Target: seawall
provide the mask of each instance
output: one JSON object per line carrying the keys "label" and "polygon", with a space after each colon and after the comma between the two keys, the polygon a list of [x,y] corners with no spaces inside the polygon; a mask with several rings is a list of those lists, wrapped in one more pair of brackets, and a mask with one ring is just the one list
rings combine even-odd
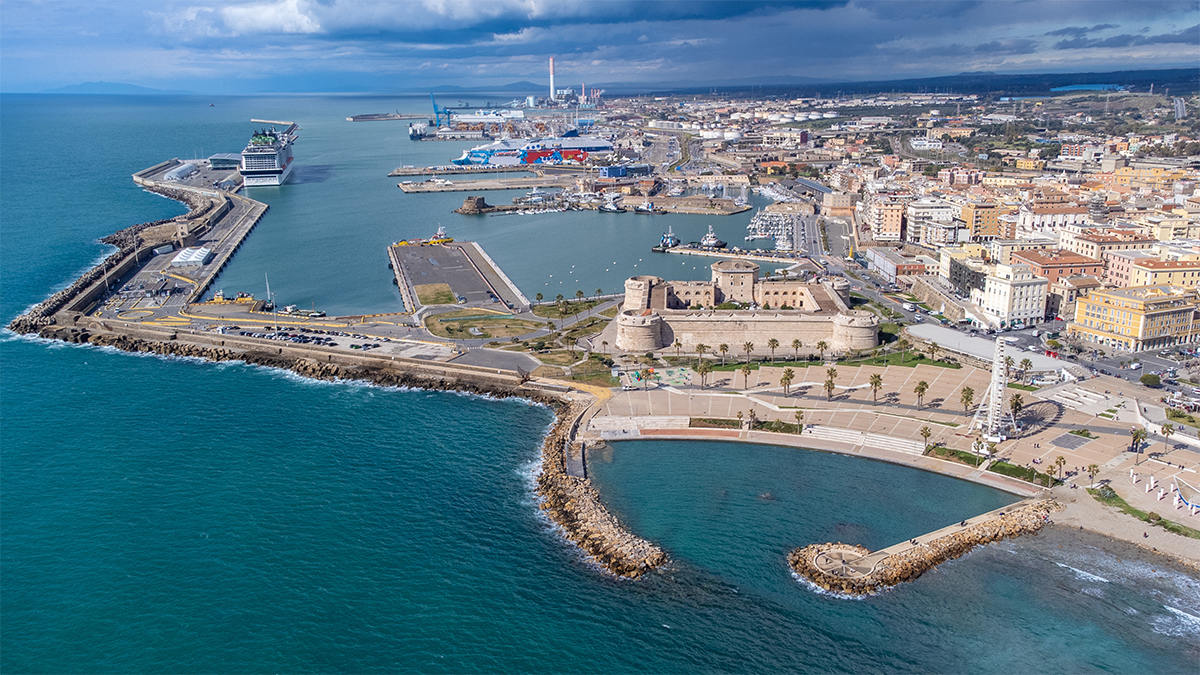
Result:
{"label": "seawall", "polygon": [[1062,507],[1052,500],[1037,500],[1016,505],[1000,512],[971,519],[966,526],[953,526],[877,552],[855,545],[840,543],[815,544],[795,549],[788,554],[788,563],[795,573],[825,590],[850,595],[871,594],[900,583],[913,580],[942,563],[961,556],[978,546],[1013,537],[1037,532],[1048,523],[1049,514]]}

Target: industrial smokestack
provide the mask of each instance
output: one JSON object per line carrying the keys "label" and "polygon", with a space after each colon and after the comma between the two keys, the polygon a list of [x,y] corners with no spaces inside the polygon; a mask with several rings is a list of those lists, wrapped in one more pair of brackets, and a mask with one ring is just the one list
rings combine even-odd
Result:
{"label": "industrial smokestack", "polygon": [[556,100],[556,95],[554,79],[554,57],[549,57],[549,65],[550,87],[550,100]]}

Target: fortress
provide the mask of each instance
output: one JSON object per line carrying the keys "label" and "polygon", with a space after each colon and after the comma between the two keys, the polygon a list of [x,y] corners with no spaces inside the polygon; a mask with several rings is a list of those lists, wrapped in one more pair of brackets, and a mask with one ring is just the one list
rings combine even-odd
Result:
{"label": "fortress", "polygon": [[[712,264],[712,281],[668,281],[652,276],[634,276],[625,282],[625,302],[617,320],[616,348],[629,352],[649,352],[681,342],[683,350],[694,351],[697,344],[706,344],[712,349],[725,342],[737,353],[745,342],[753,342],[757,353],[766,353],[768,340],[775,337],[784,353],[790,349],[793,340],[800,339],[804,352],[813,352],[818,341],[826,341],[830,351],[866,350],[878,346],[879,319],[871,312],[849,309],[849,283],[841,278],[820,282],[808,282],[795,279],[759,279],[760,265],[743,260],[723,260]],[[719,310],[713,308],[726,302],[735,302],[758,309]]]}

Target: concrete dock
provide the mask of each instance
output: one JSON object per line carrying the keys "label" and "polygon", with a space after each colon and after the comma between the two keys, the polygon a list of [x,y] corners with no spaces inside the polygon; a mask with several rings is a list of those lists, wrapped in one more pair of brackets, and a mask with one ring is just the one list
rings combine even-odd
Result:
{"label": "concrete dock", "polygon": [[397,185],[404,193],[431,193],[520,189],[529,190],[535,188],[564,188],[574,185],[576,178],[570,177],[533,176],[529,177],[482,179],[477,180],[404,182]]}

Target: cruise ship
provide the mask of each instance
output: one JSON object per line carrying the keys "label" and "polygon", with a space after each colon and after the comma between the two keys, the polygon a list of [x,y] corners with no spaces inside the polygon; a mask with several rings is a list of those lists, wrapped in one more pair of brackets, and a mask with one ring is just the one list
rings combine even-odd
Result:
{"label": "cruise ship", "polygon": [[573,131],[556,138],[544,138],[527,141],[516,139],[505,139],[466,150],[460,158],[453,160],[455,164],[463,165],[478,164],[507,165],[579,163],[586,161],[591,154],[607,155],[613,151],[613,144],[604,138],[581,136]]}
{"label": "cruise ship", "polygon": [[[271,124],[288,125],[283,131],[279,131],[274,127],[261,129],[254,132],[247,146],[242,152],[240,171],[245,186],[276,186],[284,184],[291,175],[293,168],[292,146],[298,135],[299,127],[293,122],[270,122]],[[265,122],[262,120],[251,120],[255,122]]]}

